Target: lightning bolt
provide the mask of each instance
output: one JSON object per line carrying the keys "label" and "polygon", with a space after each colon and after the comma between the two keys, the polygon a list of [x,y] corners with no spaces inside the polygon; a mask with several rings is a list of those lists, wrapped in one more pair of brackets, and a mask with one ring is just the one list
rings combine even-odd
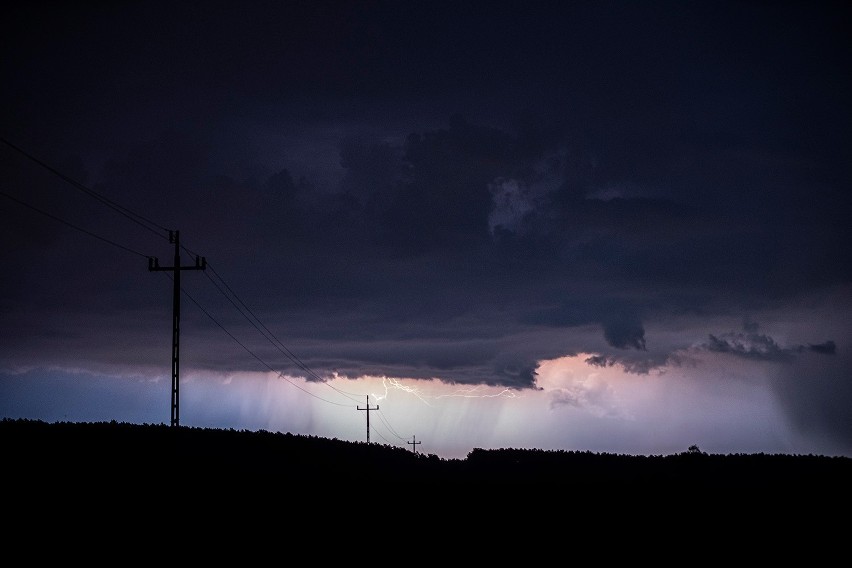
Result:
{"label": "lightning bolt", "polygon": [[430,395],[425,393],[421,388],[403,385],[397,378],[382,377],[382,384],[384,388],[384,394],[371,394],[377,401],[388,397],[390,389],[400,390],[416,397],[422,402],[428,406],[432,406],[427,399],[455,398],[519,398],[520,396],[515,392],[507,388],[505,388],[499,392],[490,394],[477,392],[482,390],[483,386],[479,385],[468,387],[460,387],[450,393],[437,395]]}
{"label": "lightning bolt", "polygon": [[468,398],[517,398],[520,396],[509,389],[505,388],[500,392],[492,394],[476,394],[476,392],[482,388],[480,384],[476,386],[465,388],[460,388],[453,392],[446,394],[434,396],[434,398],[461,397]]}
{"label": "lightning bolt", "polygon": [[423,394],[421,389],[404,385],[396,378],[382,377],[382,382],[384,389],[384,395],[373,395],[378,400],[387,398],[390,388],[396,389],[413,395],[426,405],[431,406],[426,399],[426,395]]}

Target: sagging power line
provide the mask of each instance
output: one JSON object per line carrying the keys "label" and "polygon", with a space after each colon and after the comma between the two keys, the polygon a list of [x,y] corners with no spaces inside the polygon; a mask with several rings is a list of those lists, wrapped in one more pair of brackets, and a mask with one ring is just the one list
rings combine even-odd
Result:
{"label": "sagging power line", "polygon": [[17,203],[76,230],[107,243],[115,247],[143,257],[148,257],[150,256],[140,252],[83,228],[57,216],[21,200],[4,192],[0,191],[1,195]]}
{"label": "sagging power line", "polygon": [[59,171],[48,164],[41,160],[4,138],[0,138],[0,140],[9,147],[68,183],[77,189],[110,208],[137,224],[159,236],[158,237],[165,238],[164,231],[170,231],[161,225],[121,205]]}
{"label": "sagging power line", "polygon": [[[310,368],[278,339],[272,332],[211,266],[211,270],[231,295],[242,307],[241,309],[206,272],[207,261],[180,243],[179,232],[171,230],[128,208],[121,205],[68,176],[4,138],[0,137],[1,141],[7,146],[58,177],[83,193],[161,238],[166,239],[175,246],[175,261],[173,266],[160,266],[157,258],[143,253],[104,237],[36,207],[5,192],[0,191],[0,195],[86,234],[123,250],[148,259],[150,271],[161,271],[173,279],[172,373],[171,388],[171,426],[180,426],[180,399],[179,395],[180,369],[180,293],[186,294],[191,301],[232,339],[269,369],[294,386],[314,397],[325,402],[341,406],[348,406],[322,398],[292,382],[281,372],[275,370],[225,328],[202,306],[181,287],[180,274],[181,270],[202,270],[220,291],[249,322],[284,355],[309,376],[354,401],[355,393],[348,393],[332,385],[323,377]],[[181,266],[179,253],[180,248],[197,258],[194,265]],[[355,407],[367,411],[367,441],[370,442],[370,430],[369,411],[379,409],[379,405],[371,409],[367,395],[367,408]],[[380,412],[379,417],[387,428],[400,440],[406,440],[398,435]],[[384,439],[377,430],[377,435]]]}

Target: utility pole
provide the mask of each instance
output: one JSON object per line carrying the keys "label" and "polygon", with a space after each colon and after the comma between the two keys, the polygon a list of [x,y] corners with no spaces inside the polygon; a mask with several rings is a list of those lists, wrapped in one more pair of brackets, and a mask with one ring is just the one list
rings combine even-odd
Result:
{"label": "utility pole", "polygon": [[370,443],[370,433],[369,418],[369,414],[370,410],[378,410],[379,406],[377,404],[375,408],[371,409],[369,405],[369,395],[366,395],[367,404],[365,408],[361,408],[360,406],[356,406],[358,410],[367,410],[367,443]]}
{"label": "utility pole", "polygon": [[157,257],[149,257],[149,271],[173,271],[173,319],[172,352],[171,404],[171,427],[180,427],[179,410],[179,346],[180,324],[180,296],[181,292],[180,279],[180,271],[185,270],[206,270],[206,257],[196,257],[195,265],[181,266],[180,261],[180,254],[179,231],[169,231],[169,242],[174,244],[174,266],[160,267]]}
{"label": "utility pole", "polygon": [[416,455],[417,452],[416,445],[421,444],[423,443],[421,442],[416,442],[416,436],[413,436],[413,440],[415,441],[407,442],[405,443],[410,444],[413,446],[413,450]]}

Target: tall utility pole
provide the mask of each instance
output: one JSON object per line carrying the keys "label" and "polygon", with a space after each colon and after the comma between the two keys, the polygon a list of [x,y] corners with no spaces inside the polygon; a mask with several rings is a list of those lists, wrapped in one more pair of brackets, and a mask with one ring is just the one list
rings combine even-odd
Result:
{"label": "tall utility pole", "polygon": [[169,231],[169,242],[174,244],[174,266],[160,267],[157,257],[149,257],[149,271],[173,271],[173,319],[172,352],[171,404],[171,426],[176,427],[180,426],[179,411],[179,346],[180,324],[180,296],[181,292],[180,279],[180,271],[185,270],[206,270],[206,257],[196,257],[195,265],[181,266],[180,261],[180,254],[179,231]]}
{"label": "tall utility pole", "polygon": [[417,452],[416,445],[421,444],[423,443],[421,442],[416,442],[416,436],[413,436],[413,440],[415,441],[407,442],[405,443],[410,444],[413,446],[413,450],[416,455]]}
{"label": "tall utility pole", "polygon": [[375,408],[371,409],[369,405],[369,394],[366,397],[367,404],[365,408],[361,408],[360,406],[356,406],[358,410],[367,410],[367,443],[370,443],[370,433],[369,418],[369,414],[370,410],[378,410],[379,406],[377,404]]}

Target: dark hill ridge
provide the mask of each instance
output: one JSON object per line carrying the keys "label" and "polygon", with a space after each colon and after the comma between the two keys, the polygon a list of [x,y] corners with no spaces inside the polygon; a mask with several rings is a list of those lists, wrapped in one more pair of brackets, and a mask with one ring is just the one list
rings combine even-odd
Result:
{"label": "dark hill ridge", "polygon": [[4,476],[26,486],[49,479],[85,484],[105,476],[127,482],[164,480],[169,471],[184,480],[275,481],[326,482],[379,480],[383,483],[490,484],[528,486],[551,482],[571,486],[640,489],[748,489],[752,491],[797,491],[807,487],[815,491],[841,491],[845,494],[852,477],[852,458],[808,455],[748,454],[717,455],[704,453],[694,446],[684,453],[664,456],[639,456],[573,451],[502,449],[473,449],[465,459],[445,459],[392,446],[282,433],[244,431],[111,422],[91,423],[46,422],[21,419],[3,419],[0,423],[0,444],[4,458]]}

